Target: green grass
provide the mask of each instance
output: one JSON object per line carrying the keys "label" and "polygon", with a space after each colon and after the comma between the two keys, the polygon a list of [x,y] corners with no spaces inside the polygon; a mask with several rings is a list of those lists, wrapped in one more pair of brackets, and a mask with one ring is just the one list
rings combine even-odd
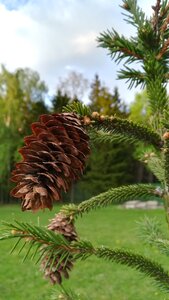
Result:
{"label": "green grass", "polygon": [[[158,290],[153,284],[151,279],[143,277],[143,275],[136,271],[123,266],[108,262],[93,257],[85,261],[76,263],[74,268],[70,275],[70,279],[64,281],[64,287],[70,288],[83,296],[88,300],[155,300],[168,300],[167,295]],[[95,246],[103,245],[114,248],[122,247],[126,249],[132,249],[151,258],[155,259],[163,264],[167,270],[169,262],[168,258],[160,255],[156,250],[145,246],[138,236],[139,232],[135,222],[146,215],[152,217],[156,216],[163,223],[167,230],[165,222],[165,216],[163,210],[144,211],[142,210],[125,210],[114,207],[110,207],[92,212],[82,218],[78,218],[77,225],[78,231],[83,239],[91,240]],[[22,255],[18,256],[16,251],[11,256],[9,253],[14,241],[4,241],[0,243],[0,300],[49,300],[55,298],[51,298],[51,293],[57,293],[57,287],[52,287],[48,281],[44,279],[42,274],[39,270],[38,266],[31,261],[27,260],[22,264]],[[19,206],[0,206],[0,220],[11,221],[15,219],[33,222],[36,224],[47,225],[49,219],[53,217],[54,212],[59,209],[55,207],[51,213],[47,211],[36,214],[29,212],[22,213]]]}

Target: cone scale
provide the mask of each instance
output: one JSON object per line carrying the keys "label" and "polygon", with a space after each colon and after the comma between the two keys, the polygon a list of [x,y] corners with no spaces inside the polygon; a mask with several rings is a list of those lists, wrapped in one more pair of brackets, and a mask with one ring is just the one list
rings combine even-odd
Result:
{"label": "cone scale", "polygon": [[33,123],[31,127],[32,131],[32,135],[25,137],[25,146],[20,149],[19,151],[23,158],[22,162],[16,164],[16,167],[12,174],[11,180],[17,183],[16,187],[11,191],[11,195],[22,200],[22,210],[30,210],[35,211],[46,208],[52,209],[54,201],[60,201],[62,191],[66,192],[70,189],[73,182],[79,179],[82,174],[85,167],[85,163],[90,152],[89,143],[89,138],[84,129],[81,121],[75,113],[62,113],[60,114],[52,114],[40,116],[39,122]]}

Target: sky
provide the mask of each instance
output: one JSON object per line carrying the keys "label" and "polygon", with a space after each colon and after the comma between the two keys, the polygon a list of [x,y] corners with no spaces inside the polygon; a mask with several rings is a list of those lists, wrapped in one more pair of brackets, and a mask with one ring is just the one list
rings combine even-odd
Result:
{"label": "sky", "polygon": [[[109,57],[106,50],[98,47],[96,40],[100,33],[108,29],[113,28],[120,33],[128,37],[134,34],[132,26],[126,24],[123,20],[122,10],[119,6],[123,0],[0,0],[0,64],[2,63],[11,71],[20,68],[28,67],[39,72],[41,79],[47,83],[51,95],[55,92],[59,78],[65,78],[70,71],[74,71],[82,73],[84,77],[89,79],[91,82],[95,74],[98,73],[100,78],[112,91],[115,86],[119,87],[119,91],[122,99],[128,103],[132,102],[136,93],[139,89],[128,90],[125,81],[117,80],[117,72],[119,68]],[[146,12],[148,16],[151,11],[151,6],[156,1],[138,0],[138,3]]]}

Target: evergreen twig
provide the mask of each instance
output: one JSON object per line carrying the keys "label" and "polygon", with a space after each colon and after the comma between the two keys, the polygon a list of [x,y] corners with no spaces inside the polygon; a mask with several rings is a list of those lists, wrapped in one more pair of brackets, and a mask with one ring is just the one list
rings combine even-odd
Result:
{"label": "evergreen twig", "polygon": [[121,7],[125,10],[126,10],[128,14],[125,14],[123,15],[127,17],[127,19],[125,19],[128,23],[136,27],[141,27],[146,22],[146,18],[145,14],[139,6],[138,8],[137,1],[138,0],[123,0],[123,5]]}
{"label": "evergreen twig", "polygon": [[117,117],[113,117],[107,118],[109,117],[105,118],[104,117],[101,119],[96,117],[92,123],[93,128],[97,130],[103,130],[106,132],[113,134],[120,134],[124,136],[128,137],[136,141],[142,141],[151,144],[158,149],[162,148],[163,142],[161,139],[159,134],[152,130],[147,127],[138,124],[126,119],[121,119]]}
{"label": "evergreen twig", "polygon": [[140,200],[140,199],[145,201],[157,197],[161,197],[161,192],[152,185],[148,184],[138,184],[134,185],[124,186],[108,190],[109,191],[105,192],[93,197],[92,198],[81,203],[77,206],[73,205],[67,206],[63,206],[61,210],[62,212],[71,216],[77,217],[79,215],[81,216],[83,213],[87,213],[92,210],[98,208],[105,207],[111,204],[118,205],[116,204],[121,204],[129,200]]}
{"label": "evergreen twig", "polygon": [[126,59],[126,62],[129,63],[136,61],[142,61],[143,57],[142,53],[139,49],[137,43],[133,40],[135,39],[126,39],[123,35],[121,36],[113,29],[111,33],[108,29],[108,31],[101,33],[99,39],[98,37],[98,42],[100,47],[108,49],[111,57],[114,58],[117,63],[121,61],[122,59]]}
{"label": "evergreen twig", "polygon": [[[66,255],[71,257],[73,256],[75,260],[79,259],[84,260],[88,258],[89,256],[94,255],[99,258],[126,265],[143,273],[156,281],[157,285],[161,288],[167,292],[169,292],[169,274],[165,271],[161,265],[141,255],[133,253],[128,251],[117,249],[110,249],[105,247],[101,247],[95,248],[90,242],[81,240],[82,241],[72,242],[68,245],[64,238],[60,238],[56,233],[52,232],[52,235],[50,234],[48,229],[42,229],[37,226],[31,225],[27,223],[21,223],[17,222],[16,224],[9,223],[5,223],[7,232],[3,237],[3,239],[15,238],[19,236],[20,238],[24,239],[29,237],[30,241],[26,240],[25,244],[30,243],[31,239],[36,237],[38,243],[46,245],[46,243],[51,244],[50,254],[51,252],[53,255],[55,250],[56,252],[56,260],[59,253],[61,260]],[[42,247],[45,254],[46,247]],[[58,251],[56,251],[57,246]]]}
{"label": "evergreen twig", "polygon": [[100,258],[103,258],[107,260],[122,264],[122,265],[126,265],[143,273],[149,277],[153,278],[158,286],[165,292],[169,292],[169,273],[165,271],[161,265],[141,255],[126,251],[120,250],[111,250],[107,248],[101,248],[103,249],[98,249],[97,253],[96,251],[96,256]]}
{"label": "evergreen twig", "polygon": [[140,236],[145,243],[150,245],[151,246],[155,246],[161,253],[167,255],[165,256],[169,256],[169,241],[165,235],[164,234],[161,228],[161,224],[159,222],[156,218],[151,218],[145,217],[144,219],[139,222],[138,222],[140,234]]}

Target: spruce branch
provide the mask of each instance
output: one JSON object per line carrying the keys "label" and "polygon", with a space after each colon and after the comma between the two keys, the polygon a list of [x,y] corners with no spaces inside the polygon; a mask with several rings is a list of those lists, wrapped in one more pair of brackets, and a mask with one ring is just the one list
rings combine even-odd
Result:
{"label": "spruce branch", "polygon": [[160,13],[160,18],[163,19],[167,17],[169,10],[169,2],[167,5],[168,0],[164,0],[162,3]]}
{"label": "spruce branch", "polygon": [[114,58],[117,63],[121,61],[122,59],[126,59],[126,63],[131,63],[135,61],[141,61],[143,60],[143,56],[141,51],[139,50],[137,42],[134,41],[134,39],[126,39],[123,35],[121,36],[113,29],[112,28],[112,32],[108,30],[100,34],[100,38],[99,36],[98,41],[100,47],[108,49],[109,53],[112,58]]}
{"label": "spruce branch", "polygon": [[131,136],[131,138],[125,135],[121,134],[112,134],[108,132],[106,132],[102,130],[95,130],[92,128],[91,127],[88,131],[89,135],[91,141],[95,143],[95,142],[100,143],[112,143],[116,142],[117,143],[126,142],[131,144],[135,143],[135,141]]}
{"label": "spruce branch", "polygon": [[148,152],[150,153],[145,153],[144,158],[141,160],[147,165],[150,170],[156,177],[159,181],[160,182],[164,184],[165,180],[164,161],[163,157],[162,157],[154,152]]}
{"label": "spruce branch", "polygon": [[63,249],[67,247],[68,247],[69,244],[67,240],[61,235],[57,235],[51,230],[25,222],[20,222],[16,220],[14,223],[3,222],[3,229],[3,233],[0,238],[0,240],[12,239],[14,238],[25,239],[25,241],[33,245],[33,244],[40,245],[38,246],[44,245],[44,244],[49,246],[56,247],[57,248],[62,242]]}
{"label": "spruce branch", "polygon": [[157,69],[158,74],[161,74],[161,78],[160,76],[155,77],[153,82],[152,78],[147,78],[147,93],[149,98],[149,102],[152,112],[154,115],[154,120],[156,124],[155,126],[154,124],[154,128],[159,129],[160,125],[160,120],[164,112],[164,110],[166,110],[168,106],[168,97],[166,87],[166,83],[163,83],[163,79],[165,75],[164,76],[163,71],[158,68]]}
{"label": "spruce branch", "polygon": [[57,291],[56,289],[53,290],[50,300],[56,300],[60,299],[65,300],[85,300],[89,299],[85,297],[80,294],[73,291],[72,289],[66,288],[62,285],[57,287]]}
{"label": "spruce branch", "polygon": [[[40,260],[41,260],[46,256],[51,253],[53,254],[53,251],[56,250],[57,254],[65,254],[66,249],[70,246],[69,245],[68,241],[65,239],[63,235],[60,235],[55,233],[51,230],[27,223],[16,221],[13,223],[3,222],[4,227],[3,229],[3,233],[0,237],[1,242],[2,240],[18,238],[18,239],[12,250],[12,252],[17,248],[22,239],[24,242],[20,248],[19,253],[21,253],[24,249],[27,244],[29,244],[29,249],[26,254],[24,260],[31,254],[32,259],[36,257],[37,251],[32,254],[31,250],[35,246],[39,251],[42,255],[40,256]],[[45,244],[45,247],[41,247],[44,246]]]}
{"label": "spruce branch", "polygon": [[160,14],[161,4],[161,0],[157,0],[156,5],[154,6],[152,6],[153,11],[154,9],[154,14],[152,19],[152,23],[154,31],[157,33],[159,32],[159,26]]}
{"label": "spruce branch", "polygon": [[165,183],[165,189],[163,197],[164,199],[164,204],[166,213],[166,217],[169,227],[169,133],[167,130],[163,135],[164,142],[164,146],[162,150],[163,152],[164,161],[164,165]]}
{"label": "spruce branch", "polygon": [[126,79],[126,83],[129,83],[128,88],[131,89],[140,85],[141,85],[141,88],[144,88],[145,86],[145,82],[146,74],[142,72],[126,66],[125,69],[121,69],[118,73],[118,79]]}
{"label": "spruce branch", "polygon": [[156,283],[163,291],[168,292],[169,292],[169,273],[163,269],[163,267],[159,264],[141,255],[126,251],[120,250],[111,250],[107,248],[101,248],[97,250],[95,255],[100,258],[104,258],[104,259],[118,263],[124,265],[126,265],[141,272],[142,273],[147,276],[154,279]]}
{"label": "spruce branch", "polygon": [[[25,223],[15,222],[14,224],[10,223],[5,223],[6,229],[6,233],[1,236],[1,240],[5,239],[14,238],[18,238],[23,239],[28,238],[24,244],[24,245],[30,243],[34,240],[39,244],[46,246],[42,248],[42,253],[40,259],[45,255],[46,255],[46,251],[50,251],[57,260],[58,254],[61,260],[65,256],[73,258],[75,260],[80,259],[85,260],[92,255],[94,255],[99,258],[125,265],[137,270],[154,279],[160,288],[167,292],[169,291],[169,274],[163,269],[161,265],[141,255],[137,254],[127,251],[119,249],[111,249],[104,247],[100,247],[96,248],[88,241],[83,241],[83,240],[72,242],[68,244],[66,240],[62,237],[58,235],[54,232],[50,233],[48,229],[43,229],[36,226]],[[46,247],[47,243],[48,247]]]}
{"label": "spruce branch", "polygon": [[97,208],[105,207],[112,204],[114,205],[121,204],[129,200],[136,200],[134,199],[140,200],[138,199],[143,200],[145,201],[150,199],[151,198],[153,199],[157,197],[161,197],[161,192],[152,185],[148,184],[136,184],[134,185],[124,186],[116,188],[111,189],[106,192],[102,193],[87,200],[81,203],[77,206],[72,205],[68,206],[63,206],[61,210],[63,213],[71,216],[74,218],[80,216],[81,216],[85,213],[89,213],[88,212]]}
{"label": "spruce branch", "polygon": [[168,30],[169,18],[169,14],[168,14],[160,29],[161,34],[164,35],[165,35],[167,28]]}
{"label": "spruce branch", "polygon": [[[124,0],[122,8],[128,12],[126,21],[137,27],[137,36],[134,38],[127,39],[123,36],[121,36],[113,29],[109,31],[101,33],[99,39],[98,37],[99,46],[107,49],[113,59],[118,63],[125,59],[126,59],[125,68],[120,70],[118,78],[121,79],[126,79],[129,85],[129,88],[140,85],[147,88],[151,108],[154,116],[154,120],[156,119],[154,128],[157,129],[159,125],[159,120],[163,112],[168,106],[168,97],[166,91],[166,85],[167,81],[169,53],[168,49],[169,43],[168,16],[168,7],[166,11],[166,3],[157,0],[156,5],[152,7],[154,11],[153,19],[148,20],[143,12],[137,5],[137,1],[128,0]],[[135,61],[142,62],[141,67],[144,71],[138,71],[133,68],[129,68],[127,65]]]}
{"label": "spruce branch", "polygon": [[156,55],[157,60],[160,60],[164,55],[164,53],[165,55],[167,51],[167,57],[169,53],[168,49],[169,47],[169,37],[164,43],[157,56]]}
{"label": "spruce branch", "polygon": [[73,112],[79,115],[80,116],[86,116],[91,115],[91,111],[90,108],[81,102],[79,101],[74,101],[69,104],[63,107],[63,112],[71,113]]}
{"label": "spruce branch", "polygon": [[89,132],[92,132],[92,130],[102,132],[102,137],[104,132],[108,137],[108,134],[112,134],[116,136],[116,137],[122,135],[122,139],[125,140],[129,139],[129,140],[134,142],[141,141],[146,142],[153,145],[155,148],[159,149],[163,146],[163,142],[158,134],[152,130],[147,127],[138,124],[126,119],[122,119],[114,116],[109,117],[105,116],[100,116],[100,114],[96,112],[91,113],[84,104],[79,103],[78,106],[75,102],[64,107],[64,111],[68,112],[72,111],[81,117],[81,122],[85,125],[86,129],[89,128]]}
{"label": "spruce branch", "polygon": [[151,245],[152,247],[153,245],[157,246],[157,240],[162,239],[164,239],[164,233],[163,233],[161,228],[161,224],[157,218],[150,218],[146,216],[142,219],[140,220],[142,221],[137,222],[139,231],[139,235],[142,240],[147,244]]}
{"label": "spruce branch", "polygon": [[[166,188],[166,192],[168,192],[169,190],[169,132],[167,132],[169,131],[165,132],[163,136],[165,141],[163,150],[164,156],[164,168],[165,178]],[[169,206],[169,203],[168,204]]]}
{"label": "spruce branch", "polygon": [[145,13],[139,8],[137,4],[137,0],[123,0],[123,5],[121,7],[125,10],[126,10],[128,14],[122,14],[128,18],[124,20],[128,22],[128,23],[134,25],[132,26],[138,27],[138,28],[143,26],[143,25],[146,21]]}
{"label": "spruce branch", "polygon": [[167,256],[169,256],[169,241],[162,230],[160,222],[155,218],[151,218],[145,217],[144,219],[138,222],[140,234],[141,239],[147,244],[148,244],[155,247],[163,254]]}
{"label": "spruce branch", "polygon": [[[41,269],[44,273],[45,277],[50,279],[53,284],[57,283],[60,284],[62,283],[62,277],[69,278],[69,272],[73,266],[73,256],[69,250],[70,244],[70,240],[63,234],[58,234],[56,231],[37,226],[22,222],[15,221],[14,223],[4,223],[5,228],[3,229],[3,233],[0,238],[0,240],[4,240],[13,238],[17,238],[17,241],[12,249],[11,253],[12,252],[19,247],[19,254],[25,250],[27,251],[23,259],[23,261],[28,258],[32,259],[36,259],[36,263],[40,263]],[[67,224],[66,230],[69,229]],[[57,223],[55,226],[57,227]]]}
{"label": "spruce branch", "polygon": [[163,115],[161,119],[161,123],[163,127],[164,132],[166,130],[167,133],[169,130],[169,121],[168,123],[169,117],[169,111],[168,110],[164,110],[164,111]]}
{"label": "spruce branch", "polygon": [[102,116],[100,117],[95,117],[93,118],[92,127],[97,130],[102,130],[109,133],[114,134],[121,134],[132,139],[136,141],[140,141],[145,142],[151,144],[156,148],[159,149],[162,147],[163,143],[159,135],[155,132],[147,127],[138,124],[126,119],[122,119],[115,117],[106,117]]}

